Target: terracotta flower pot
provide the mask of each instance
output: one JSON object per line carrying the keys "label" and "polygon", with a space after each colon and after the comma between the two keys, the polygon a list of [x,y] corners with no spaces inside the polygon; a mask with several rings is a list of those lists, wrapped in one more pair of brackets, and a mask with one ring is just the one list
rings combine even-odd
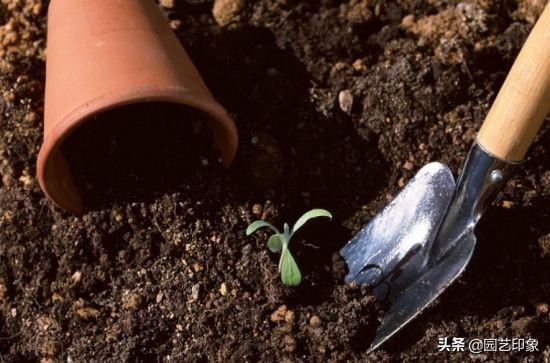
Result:
{"label": "terracotta flower pot", "polygon": [[82,200],[74,183],[67,163],[61,151],[61,145],[66,137],[80,125],[106,111],[132,104],[147,102],[172,102],[195,108],[205,114],[212,129],[214,141],[220,150],[225,165],[230,165],[236,153],[238,139],[236,127],[225,111],[213,98],[187,54],[153,0],[52,0],[49,7],[44,134],[44,141],[38,157],[37,175],[41,186],[48,198],[67,211],[80,214],[83,209]]}

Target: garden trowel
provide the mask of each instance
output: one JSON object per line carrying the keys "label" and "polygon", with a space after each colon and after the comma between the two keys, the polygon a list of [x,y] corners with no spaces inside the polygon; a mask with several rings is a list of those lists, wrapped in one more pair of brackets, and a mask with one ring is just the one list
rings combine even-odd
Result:
{"label": "garden trowel", "polygon": [[471,258],[476,244],[475,227],[484,212],[512,175],[516,166],[524,157],[550,108],[550,4],[543,12],[524,45],[484,122],[470,151],[457,183],[448,167],[436,162],[424,166],[391,203],[367,224],[340,252],[349,267],[346,283],[370,284],[377,299],[388,301],[389,306],[370,348],[374,350],[416,316],[444,291],[463,271]]}

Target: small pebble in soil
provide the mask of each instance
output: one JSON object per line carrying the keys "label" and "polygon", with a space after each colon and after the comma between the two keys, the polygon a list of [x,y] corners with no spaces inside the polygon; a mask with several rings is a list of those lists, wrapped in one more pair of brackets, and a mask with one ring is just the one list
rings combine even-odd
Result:
{"label": "small pebble in soil", "polygon": [[191,301],[189,302],[193,302],[197,300],[198,300],[200,293],[200,284],[196,284],[192,287],[191,292]]}
{"label": "small pebble in soil", "polygon": [[33,178],[32,178],[27,170],[24,170],[22,174],[19,179],[19,180],[23,185],[23,186],[27,188],[31,186],[33,182]]}
{"label": "small pebble in soil", "polygon": [[510,209],[514,207],[514,203],[513,202],[508,200],[504,200],[503,202],[502,200],[502,207],[506,209]]}
{"label": "small pebble in soil", "polygon": [[314,315],[310,318],[309,323],[312,327],[319,327],[321,324],[321,319],[316,315]]}
{"label": "small pebble in soil", "polygon": [[100,312],[100,311],[92,307],[86,305],[85,301],[82,299],[77,299],[73,304],[73,309],[76,315],[85,320],[91,320],[99,316]]}
{"label": "small pebble in soil", "polygon": [[24,120],[29,123],[33,123],[37,121],[38,117],[36,113],[35,112],[31,112],[27,114],[26,113]]}
{"label": "small pebble in soil", "polygon": [[226,296],[228,291],[226,283],[225,282],[220,285],[219,291],[222,296]]}
{"label": "small pebble in soil", "polygon": [[415,16],[411,14],[404,16],[401,22],[401,26],[406,29],[411,28],[414,24],[415,20]]}
{"label": "small pebble in soil", "polygon": [[351,90],[341,90],[338,96],[339,105],[341,110],[346,113],[351,113],[353,106],[354,99]]}
{"label": "small pebble in soil", "polygon": [[406,160],[402,167],[407,170],[410,171],[412,171],[413,170],[415,165],[410,161]]}
{"label": "small pebble in soil", "polygon": [[100,312],[96,309],[89,307],[80,307],[82,308],[77,308],[75,311],[76,315],[85,320],[90,320],[95,318],[98,317]]}
{"label": "small pebble in soil", "polygon": [[140,295],[136,293],[132,292],[126,292],[122,297],[122,305],[123,309],[128,310],[134,310],[138,309],[142,302],[142,299]]}
{"label": "small pebble in soil", "polygon": [[243,9],[245,5],[245,0],[216,0],[213,6],[212,12],[215,19],[218,24],[223,27],[229,25],[239,14]]}
{"label": "small pebble in soil", "polygon": [[535,307],[537,314],[543,315],[547,315],[549,312],[549,304],[547,303],[538,303],[534,305],[536,306]]}
{"label": "small pebble in soil", "polygon": [[262,206],[260,204],[256,204],[252,207],[252,211],[255,216],[260,216],[262,213]]}
{"label": "small pebble in soil", "polygon": [[156,299],[155,300],[157,304],[161,302],[162,302],[164,295],[162,292],[160,292],[156,295]]}
{"label": "small pebble in soil", "polygon": [[181,21],[179,20],[171,20],[170,22],[170,26],[173,30],[177,30],[181,25]]}
{"label": "small pebble in soil", "polygon": [[366,67],[364,61],[361,59],[356,59],[352,64],[353,69],[358,72],[361,72],[366,70]]}
{"label": "small pebble in soil", "polygon": [[112,214],[115,221],[119,223],[123,220],[123,216],[119,211],[115,210]]}
{"label": "small pebble in soil", "polygon": [[281,305],[280,307],[271,314],[270,319],[273,322],[281,322],[285,320],[286,318],[286,316],[289,311],[286,305]]}
{"label": "small pebble in soil", "polygon": [[175,4],[175,0],[160,0],[160,5],[165,8],[173,8]]}
{"label": "small pebble in soil", "polygon": [[81,271],[75,271],[71,277],[71,279],[74,285],[78,284],[81,280],[82,279],[82,275]]}
{"label": "small pebble in soil", "polygon": [[403,188],[405,185],[406,184],[405,179],[404,177],[403,177],[399,179],[398,182],[398,186],[401,188]]}

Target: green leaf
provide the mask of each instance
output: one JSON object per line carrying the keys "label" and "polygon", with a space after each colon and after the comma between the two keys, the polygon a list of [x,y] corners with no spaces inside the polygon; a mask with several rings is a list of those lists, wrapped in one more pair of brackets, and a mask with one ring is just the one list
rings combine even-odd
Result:
{"label": "green leaf", "polygon": [[283,249],[281,257],[281,278],[284,285],[291,286],[297,286],[301,283],[302,277],[299,269],[292,255],[288,249]]}
{"label": "green leaf", "polygon": [[272,225],[262,220],[259,220],[254,222],[249,225],[246,231],[246,235],[249,236],[260,228],[264,227],[268,227],[269,228],[276,233],[281,233]]}
{"label": "green leaf", "polygon": [[278,233],[277,234],[273,234],[269,239],[267,244],[269,249],[273,252],[275,253],[280,252],[283,247],[283,240],[284,236],[282,234]]}
{"label": "green leaf", "polygon": [[322,209],[314,209],[312,210],[307,212],[298,219],[298,220],[295,224],[292,229],[291,235],[293,234],[311,219],[321,217],[325,217],[332,218],[332,214],[326,210]]}

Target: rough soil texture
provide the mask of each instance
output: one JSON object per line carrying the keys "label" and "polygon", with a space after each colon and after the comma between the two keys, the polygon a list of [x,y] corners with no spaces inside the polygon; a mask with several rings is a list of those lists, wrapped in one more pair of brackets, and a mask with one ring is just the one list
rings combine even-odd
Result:
{"label": "rough soil texture", "polygon": [[[35,161],[42,137],[45,43],[45,16],[47,3],[39,0],[4,0],[0,1],[0,359],[6,361],[211,361],[478,360],[549,361],[550,349],[550,128],[546,122],[520,170],[486,215],[478,229],[478,248],[466,273],[433,306],[376,353],[365,353],[383,312],[366,288],[343,286],[344,264],[336,255],[340,247],[389,201],[424,163],[441,160],[457,172],[484,117],[518,51],[546,1],[537,0],[501,1],[377,1],[217,0],[162,0],[162,8],[217,99],[231,112],[240,130],[241,144],[235,167],[226,172],[211,149],[191,138],[182,150],[176,131],[200,133],[200,129],[169,125],[162,130],[173,137],[166,143],[156,136],[148,147],[156,152],[157,165],[126,138],[110,137],[106,129],[98,132],[98,145],[105,145],[105,168],[86,169],[86,140],[73,143],[75,168],[90,207],[82,217],[69,216],[44,199],[35,177]],[[247,238],[243,232],[249,222],[260,217],[281,226],[311,207],[325,207],[335,214],[333,222],[317,221],[306,227],[291,245],[306,279],[299,288],[283,288],[277,274],[277,257],[265,248],[266,233]],[[533,337],[539,340],[538,353],[503,354],[437,353],[438,337],[489,338]],[[141,180],[125,168],[120,179],[113,176],[120,166],[139,165],[133,157],[145,157],[167,183],[134,183],[135,192],[127,192],[128,180]],[[171,158],[170,149],[190,152]],[[109,165],[109,154],[123,157]]]}

